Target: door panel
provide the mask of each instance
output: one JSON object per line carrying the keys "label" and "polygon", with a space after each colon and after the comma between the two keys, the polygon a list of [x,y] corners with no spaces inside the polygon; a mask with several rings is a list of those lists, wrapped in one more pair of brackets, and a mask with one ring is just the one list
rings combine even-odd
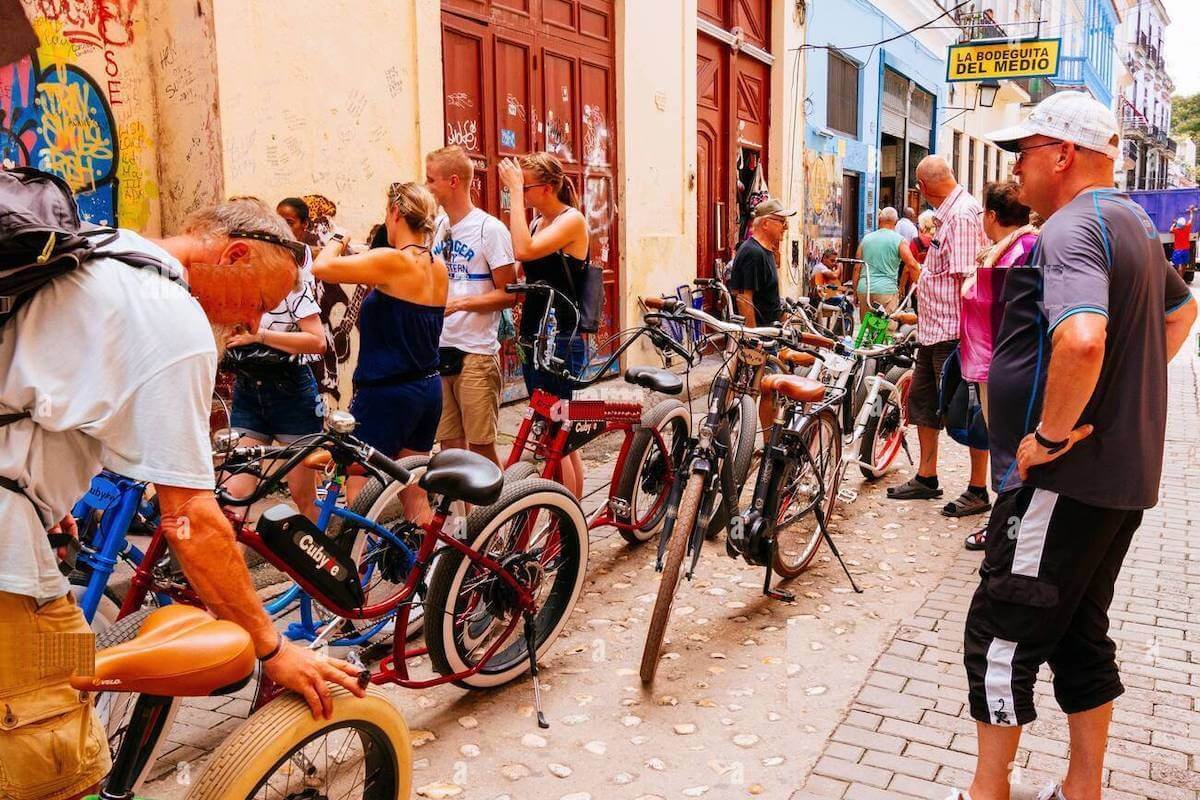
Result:
{"label": "door panel", "polygon": [[565,162],[576,162],[579,150],[577,144],[577,128],[571,124],[577,117],[575,112],[576,80],[575,59],[546,50],[543,54],[543,104],[545,149]]}
{"label": "door panel", "polygon": [[531,44],[497,36],[495,40],[495,62],[497,66],[495,73],[498,123],[497,140],[497,150],[500,157],[528,153],[534,149],[534,136],[532,110]]}
{"label": "door panel", "polygon": [[765,50],[770,50],[769,9],[769,0],[735,0],[733,25],[741,28],[746,40]]}

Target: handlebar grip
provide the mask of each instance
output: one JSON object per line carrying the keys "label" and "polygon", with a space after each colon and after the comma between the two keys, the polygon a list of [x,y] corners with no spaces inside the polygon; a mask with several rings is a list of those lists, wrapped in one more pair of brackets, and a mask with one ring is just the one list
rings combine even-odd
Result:
{"label": "handlebar grip", "polygon": [[836,342],[832,339],[807,332],[800,335],[800,341],[804,344],[811,346],[825,348],[833,347]]}
{"label": "handlebar grip", "polygon": [[653,310],[661,310],[670,313],[674,312],[680,308],[681,302],[678,298],[664,297],[647,297],[642,299],[643,302],[646,307]]}
{"label": "handlebar grip", "polygon": [[366,459],[366,463],[375,468],[388,475],[402,484],[407,484],[411,477],[410,473],[398,463],[394,460],[380,452],[372,448]]}
{"label": "handlebar grip", "polygon": [[524,293],[526,290],[526,284],[520,283],[510,283],[505,286],[505,291],[508,293]]}

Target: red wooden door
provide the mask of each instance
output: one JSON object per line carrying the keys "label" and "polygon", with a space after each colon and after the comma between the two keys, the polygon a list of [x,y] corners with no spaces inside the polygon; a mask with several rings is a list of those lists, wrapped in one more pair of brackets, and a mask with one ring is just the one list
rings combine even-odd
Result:
{"label": "red wooden door", "polygon": [[[617,233],[615,95],[615,33],[614,0],[443,0],[444,71],[447,141],[468,147],[475,158],[480,189],[480,207],[506,220],[508,205],[497,184],[494,165],[503,157],[544,150],[557,156],[581,197],[581,209],[588,220],[592,263],[603,266],[606,292],[603,323],[594,340],[601,341],[621,326],[617,312],[619,251]],[[524,395],[514,352],[505,348],[506,400]]]}
{"label": "red wooden door", "polygon": [[713,277],[715,260],[729,258],[730,194],[729,179],[732,153],[729,142],[727,120],[728,52],[724,44],[702,34],[698,41],[697,86],[697,258],[696,273],[698,277]]}

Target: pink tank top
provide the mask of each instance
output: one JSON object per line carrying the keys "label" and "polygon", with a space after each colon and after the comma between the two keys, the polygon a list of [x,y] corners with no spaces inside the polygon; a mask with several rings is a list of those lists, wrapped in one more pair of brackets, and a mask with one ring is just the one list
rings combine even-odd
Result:
{"label": "pink tank top", "polygon": [[962,301],[960,323],[960,359],[963,379],[973,382],[987,382],[992,353],[994,337],[999,328],[1004,309],[1003,288],[1008,268],[1027,264],[1037,237],[1034,233],[1027,233],[1018,238],[997,260],[991,268],[979,268],[976,273],[976,281]]}

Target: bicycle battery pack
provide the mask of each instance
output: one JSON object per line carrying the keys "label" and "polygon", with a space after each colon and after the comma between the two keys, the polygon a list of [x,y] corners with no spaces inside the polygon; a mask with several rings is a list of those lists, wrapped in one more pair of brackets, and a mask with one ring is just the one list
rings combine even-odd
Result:
{"label": "bicycle battery pack", "polygon": [[294,574],[319,590],[328,600],[345,609],[360,609],[364,603],[364,595],[358,572],[345,546],[326,537],[311,520],[286,504],[279,504],[265,511],[256,525],[257,532],[268,548],[287,564]]}

